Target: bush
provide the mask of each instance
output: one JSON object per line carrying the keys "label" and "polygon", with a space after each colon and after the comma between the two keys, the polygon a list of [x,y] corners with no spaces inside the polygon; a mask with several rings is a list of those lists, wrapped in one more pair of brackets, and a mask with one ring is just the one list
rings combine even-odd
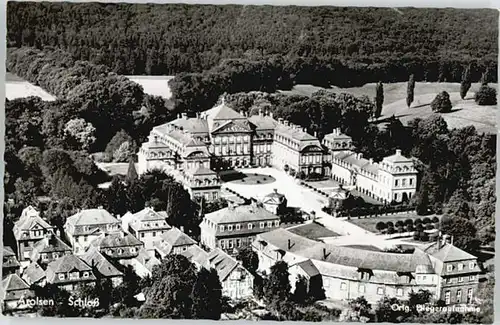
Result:
{"label": "bush", "polygon": [[431,219],[427,217],[425,217],[422,222],[423,224],[427,224],[431,223]]}
{"label": "bush", "polygon": [[405,225],[413,225],[414,223],[412,219],[406,219],[404,222]]}
{"label": "bush", "polygon": [[413,223],[415,224],[413,225],[421,224],[422,222],[423,221],[419,218],[418,218],[416,219],[415,219]]}
{"label": "bush", "polygon": [[387,234],[389,234],[390,235],[395,233],[395,229],[392,227],[391,227],[387,229]]}
{"label": "bush", "polygon": [[445,91],[442,91],[444,92],[439,93],[431,103],[431,105],[432,111],[440,113],[446,113],[451,111],[452,107],[449,94]]}
{"label": "bush", "polygon": [[389,228],[393,228],[394,227],[394,223],[391,221],[390,221],[386,223],[388,229]]}
{"label": "bush", "polygon": [[440,221],[438,217],[436,217],[436,216],[432,218],[432,222],[435,223],[439,223],[439,221]]}
{"label": "bush", "polygon": [[431,230],[435,228],[434,225],[429,223],[429,224],[426,225],[425,229],[427,230]]}
{"label": "bush", "polygon": [[482,85],[478,91],[475,96],[475,100],[478,105],[496,105],[497,103],[497,98],[496,89],[488,86],[489,85]]}
{"label": "bush", "polygon": [[379,232],[387,228],[387,225],[383,222],[381,221],[376,224],[376,228]]}
{"label": "bush", "polygon": [[400,220],[398,220],[395,224],[396,227],[402,227],[404,225],[402,221]]}
{"label": "bush", "polygon": [[411,225],[406,225],[406,229],[409,233],[410,232],[414,230],[414,226],[410,224]]}

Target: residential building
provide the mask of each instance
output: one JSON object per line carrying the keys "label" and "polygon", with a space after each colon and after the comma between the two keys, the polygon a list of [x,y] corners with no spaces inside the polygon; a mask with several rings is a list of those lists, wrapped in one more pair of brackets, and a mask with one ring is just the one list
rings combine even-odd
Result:
{"label": "residential building", "polygon": [[134,214],[130,214],[130,217],[126,216],[122,217],[122,227],[129,232],[143,243],[146,250],[151,252],[154,248],[153,243],[161,238],[161,235],[172,228],[167,222],[168,216],[165,211],[154,211],[154,208],[147,207],[146,208]]}
{"label": "residential building", "polygon": [[46,279],[47,283],[54,284],[70,291],[76,290],[78,286],[85,283],[90,284],[94,284],[96,279],[91,267],[78,257],[75,255],[66,255],[48,264],[46,271]]}
{"label": "residential building", "polygon": [[276,215],[281,214],[286,210],[287,206],[287,200],[284,194],[278,193],[277,189],[274,189],[272,193],[267,194],[262,200],[262,203],[265,209],[270,212]]}
{"label": "residential building", "polygon": [[2,272],[2,276],[5,276],[10,274],[15,273],[19,275],[20,267],[21,266],[17,259],[15,254],[11,247],[5,246],[3,248],[3,255]]}
{"label": "residential building", "polygon": [[241,263],[220,249],[213,249],[208,256],[208,265],[216,270],[222,286],[222,294],[234,300],[247,299],[253,297],[253,285],[254,277],[248,270],[243,267]]}
{"label": "residential building", "polygon": [[477,257],[470,254],[449,243],[440,240],[430,244],[423,250],[429,255],[432,262],[439,277],[438,286],[439,299],[443,300],[447,305],[452,304],[470,304],[475,302],[475,298],[478,290],[479,276],[481,272],[477,262]]}
{"label": "residential building", "polygon": [[322,143],[330,152],[350,150],[354,149],[351,137],[341,133],[340,129],[337,128],[333,130],[333,132],[325,135],[322,141]]}
{"label": "residential building", "polygon": [[34,245],[30,258],[32,262],[37,262],[43,265],[46,265],[51,262],[63,256],[72,254],[72,249],[52,232],[46,234],[44,238],[40,240]]}
{"label": "residential building", "polygon": [[111,280],[114,286],[120,285],[123,281],[123,273],[107,259],[104,255],[100,253],[98,247],[90,247],[85,254],[81,255],[80,258],[84,262],[91,267],[93,273],[96,277],[96,279],[107,279]]}
{"label": "residential building", "polygon": [[156,265],[160,265],[161,261],[157,258],[150,251],[146,251],[143,247],[139,251],[138,256],[132,260],[131,260],[130,264],[134,269],[135,273],[142,278],[149,277],[147,276],[152,276],[153,269]]}
{"label": "residential building", "polygon": [[326,298],[337,300],[351,300],[363,296],[371,303],[375,303],[385,296],[405,299],[411,291],[428,290],[435,298],[439,298],[438,286],[439,277],[434,268],[430,256],[418,248],[411,254],[389,253],[350,247],[343,247],[311,240],[280,228],[266,233],[259,234],[251,246],[259,255],[259,272],[269,274],[271,267],[278,261],[283,260],[289,265],[290,281],[294,284],[299,275],[303,275],[310,279],[314,279],[317,286],[320,275],[321,280],[319,285],[323,287]]}
{"label": "residential building", "polygon": [[3,304],[3,311],[11,311],[30,308],[27,304],[23,303],[24,299],[21,298],[29,299],[33,297],[33,293],[30,288],[16,273],[10,274],[5,277],[2,282],[2,289],[1,296]]}
{"label": "residential building", "polygon": [[415,193],[417,188],[417,180],[418,172],[415,167],[413,160],[402,155],[401,150],[397,149],[395,154],[384,158],[380,163],[376,163],[371,159],[365,159],[361,153],[356,153],[352,151],[336,151],[332,152],[332,178],[342,184],[351,186],[360,192],[373,198],[383,202],[402,202],[409,201]]}
{"label": "residential building", "polygon": [[254,203],[246,205],[235,206],[231,204],[226,208],[207,214],[200,225],[201,233],[201,244],[210,249],[214,249],[219,248],[232,255],[236,253],[239,248],[250,246],[257,234],[275,229],[280,226],[280,217],[266,210],[261,203]]}
{"label": "residential building", "polygon": [[160,240],[156,241],[154,244],[155,253],[155,257],[161,260],[166,256],[172,254],[180,254],[188,249],[189,247],[197,244],[198,243],[176,227],[172,227],[172,228],[163,234]]}
{"label": "residential building", "polygon": [[84,254],[92,241],[103,233],[112,233],[121,231],[121,225],[119,221],[108,212],[101,208],[96,209],[91,209],[83,210],[68,218],[67,219],[64,228],[65,233],[72,247],[75,254]]}
{"label": "residential building", "polygon": [[223,251],[217,248],[208,253],[197,245],[192,245],[185,251],[180,254],[184,256],[194,264],[198,270],[202,268],[209,269],[213,268],[217,271],[222,287],[222,294],[234,300],[249,298],[251,298],[253,294],[253,284],[254,276],[246,269],[242,266],[240,262]]}
{"label": "residential building", "polygon": [[36,262],[31,262],[27,268],[23,271],[22,275],[22,279],[27,283],[30,285],[35,285],[44,286],[46,282],[46,276],[45,269]]}
{"label": "residential building", "polygon": [[29,206],[23,210],[19,220],[14,224],[13,231],[17,244],[17,249],[19,261],[27,265],[29,261],[33,248],[38,241],[44,238],[45,235],[53,232],[54,228],[43,219],[40,216],[39,212],[31,206]]}
{"label": "residential building", "polygon": [[131,234],[123,231],[108,233],[102,233],[90,243],[90,247],[98,249],[100,253],[109,259],[126,265],[128,261],[138,256],[139,250],[143,247],[143,243]]}

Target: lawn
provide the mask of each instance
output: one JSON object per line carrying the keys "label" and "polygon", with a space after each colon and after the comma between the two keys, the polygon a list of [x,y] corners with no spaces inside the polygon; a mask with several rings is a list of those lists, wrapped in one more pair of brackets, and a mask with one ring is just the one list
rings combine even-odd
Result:
{"label": "lawn", "polygon": [[246,185],[260,185],[269,184],[275,182],[276,180],[275,178],[269,175],[266,175],[254,173],[245,173],[234,171],[229,172],[223,172],[219,174],[222,181],[225,182],[230,182],[235,184]]}
{"label": "lawn", "polygon": [[11,73],[7,72],[5,78],[6,99],[12,100],[18,98],[23,98],[33,96],[39,97],[43,100],[48,101],[55,101],[56,97],[53,96],[41,88],[30,83]]}
{"label": "lawn", "polygon": [[427,218],[431,219],[436,216],[439,218],[442,216],[438,215],[420,216],[413,212],[408,213],[382,216],[378,217],[357,219],[352,218],[348,221],[366,230],[374,233],[378,233],[376,228],[376,224],[381,221],[386,222],[392,221],[395,225],[396,222],[400,220],[404,222],[406,219],[410,219],[414,220],[418,218],[422,219]]}
{"label": "lawn", "polygon": [[130,80],[139,84],[143,87],[143,89],[146,94],[158,96],[162,97],[166,99],[170,99],[172,95],[168,83],[175,76],[144,76],[140,75],[138,76],[125,76]]}
{"label": "lawn", "polygon": [[[460,87],[460,83],[415,82],[414,100],[412,108],[408,109],[406,104],[407,82],[401,82],[397,83],[388,83],[384,84],[384,107],[382,113],[382,118],[394,115],[400,118],[404,124],[415,118],[424,118],[432,114],[430,104],[438,92],[445,91],[449,93],[454,107],[452,113],[442,114],[451,129],[470,125],[474,125],[481,132],[496,133],[495,123],[496,119],[496,106],[477,106],[473,100],[475,92],[481,87],[479,83],[473,84],[465,100],[462,100],[459,95]],[[349,93],[355,96],[368,96],[371,100],[375,95],[376,83],[371,83],[358,87],[346,88],[332,87],[327,90],[336,93]],[[282,93],[289,94],[297,94],[309,96],[313,93],[323,88],[310,85],[297,85],[290,91],[282,91]],[[491,84],[489,85],[496,88],[498,84]]]}
{"label": "lawn", "polygon": [[[109,176],[118,175],[127,175],[129,164],[130,163],[106,163],[96,162],[96,166],[107,173],[108,173]],[[136,170],[138,170],[138,164],[135,164]]]}
{"label": "lawn", "polygon": [[318,224],[318,223],[313,222],[307,224],[301,225],[287,230],[297,235],[305,237],[313,240],[317,240],[324,237],[336,237],[340,235],[336,233]]}

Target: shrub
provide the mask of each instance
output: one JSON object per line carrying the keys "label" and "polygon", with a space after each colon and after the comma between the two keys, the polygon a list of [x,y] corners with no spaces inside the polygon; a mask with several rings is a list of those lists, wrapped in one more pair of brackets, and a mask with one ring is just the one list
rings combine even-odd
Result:
{"label": "shrub", "polygon": [[388,235],[393,234],[395,233],[395,229],[391,227],[387,229],[387,234],[390,234]]}
{"label": "shrub", "polygon": [[406,225],[406,229],[409,233],[410,232],[414,230],[414,226],[410,224],[411,225]]}
{"label": "shrub", "polygon": [[389,228],[393,228],[394,227],[394,223],[391,221],[390,221],[386,223],[388,229]]}
{"label": "shrub", "polygon": [[431,105],[432,111],[440,113],[446,113],[451,111],[452,106],[449,94],[445,91],[440,92],[431,103]]}
{"label": "shrub", "polygon": [[435,216],[435,217],[432,218],[432,222],[435,223],[439,223],[439,218]]}
{"label": "shrub", "polygon": [[422,222],[423,224],[427,224],[431,223],[431,219],[427,217],[425,217]]}
{"label": "shrub", "polygon": [[422,222],[423,221],[419,218],[418,218],[416,219],[415,219],[413,223],[415,224],[413,225],[421,224]]}
{"label": "shrub", "polygon": [[478,91],[475,96],[475,100],[478,105],[496,105],[497,103],[497,98],[496,89],[488,86],[489,85],[482,85]]}
{"label": "shrub", "polygon": [[434,225],[429,223],[429,224],[426,225],[425,229],[430,230],[434,229],[435,228]]}
{"label": "shrub", "polygon": [[396,227],[402,227],[404,225],[402,221],[400,220],[398,220],[395,224]]}
{"label": "shrub", "polygon": [[381,221],[376,224],[376,228],[379,232],[387,228],[387,225],[383,222]]}
{"label": "shrub", "polygon": [[405,225],[413,225],[414,223],[412,219],[406,219],[404,222]]}

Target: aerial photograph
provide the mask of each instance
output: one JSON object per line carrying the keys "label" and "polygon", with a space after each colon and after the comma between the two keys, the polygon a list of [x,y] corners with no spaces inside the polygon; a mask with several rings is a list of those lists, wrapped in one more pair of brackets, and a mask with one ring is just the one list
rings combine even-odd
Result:
{"label": "aerial photograph", "polygon": [[487,9],[242,5],[8,1],[7,5],[2,283],[0,293],[2,314],[9,317],[50,317],[335,322],[489,324],[494,322],[496,167],[499,11]]}

